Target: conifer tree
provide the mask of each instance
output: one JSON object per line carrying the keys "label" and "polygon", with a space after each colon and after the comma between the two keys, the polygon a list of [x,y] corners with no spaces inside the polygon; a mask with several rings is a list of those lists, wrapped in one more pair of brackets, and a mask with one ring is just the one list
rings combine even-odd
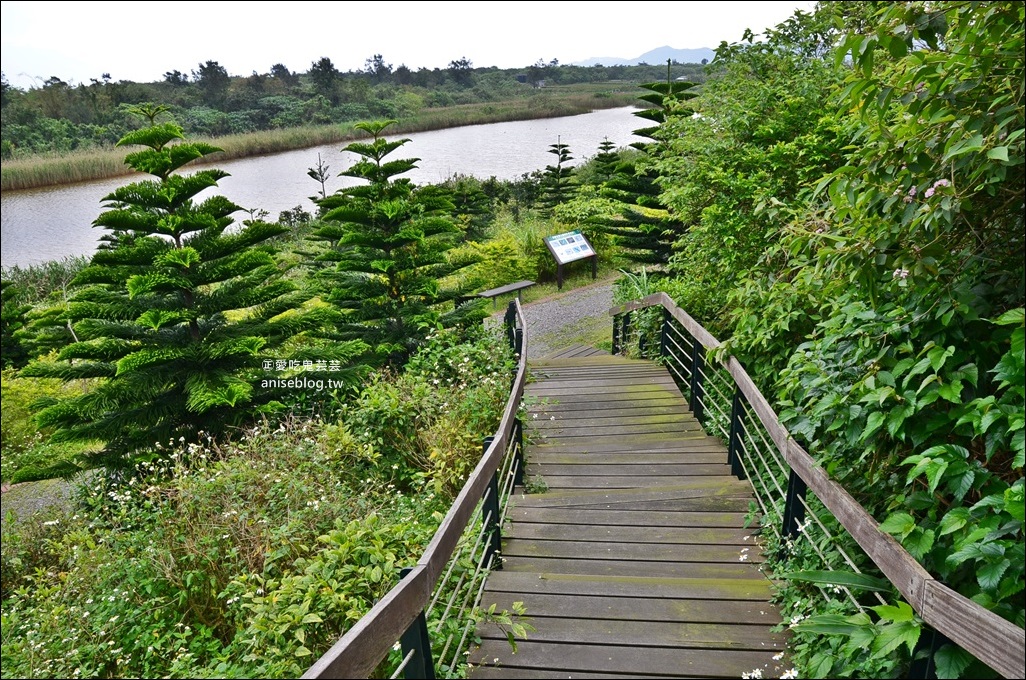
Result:
{"label": "conifer tree", "polygon": [[560,142],[557,137],[557,144],[551,144],[548,152],[554,154],[557,158],[555,165],[548,165],[542,173],[541,182],[541,196],[539,202],[543,212],[550,213],[554,207],[563,203],[572,198],[574,192],[572,182],[573,168],[567,164],[574,158],[570,155],[569,146]]}
{"label": "conifer tree", "polygon": [[119,188],[104,198],[107,208],[94,223],[107,230],[106,243],[73,282],[75,289],[66,313],[76,339],[61,350],[56,361],[31,363],[25,370],[27,375],[98,379],[96,388],[86,394],[48,405],[38,415],[39,425],[55,428],[54,441],[95,440],[106,445],[90,463],[116,466],[130,462],[134,453],[158,443],[198,441],[202,432],[214,437],[251,419],[277,395],[261,385],[268,354],[282,341],[316,320],[290,313],[304,298],[280,274],[267,240],[287,231],[285,227],[253,219],[236,226],[231,216],[241,208],[219,194],[200,200],[198,195],[228,174],[218,169],[202,169],[190,175],[175,174],[185,164],[220,150],[209,144],[185,141],[181,128],[173,123],[156,124],[153,120],[163,107],[147,108],[152,123],[123,137],[117,145],[145,147],[126,156],[128,166],[155,177]]}
{"label": "conifer tree", "polygon": [[676,112],[687,111],[685,102],[697,96],[693,91],[694,83],[671,80],[668,61],[666,82],[647,83],[639,86],[648,91],[639,98],[652,106],[633,114],[658,125],[633,130],[634,134],[653,141],[631,143],[631,147],[641,152],[640,156],[623,160],[616,167],[613,176],[605,183],[600,192],[604,196],[622,203],[623,207],[618,214],[594,217],[590,221],[598,230],[611,235],[623,250],[625,259],[641,264],[661,266],[669,262],[674,243],[683,233],[686,227],[673,213],[666,209],[660,198],[661,188],[657,183],[659,173],[654,164],[654,152],[659,145],[658,132],[669,110]]}
{"label": "conifer tree", "polygon": [[2,330],[2,351],[0,351],[0,362],[4,368],[12,367],[19,368],[27,363],[28,353],[17,335],[18,331],[24,327],[26,322],[26,315],[32,306],[20,303],[18,299],[18,289],[11,281],[3,280],[0,284],[0,292],[2,292],[2,313],[0,313],[0,330]]}
{"label": "conifer tree", "polygon": [[417,187],[407,178],[396,177],[416,167],[416,158],[388,160],[388,156],[411,140],[407,139],[387,140],[382,133],[396,121],[357,123],[356,128],[372,135],[372,141],[351,143],[343,149],[359,156],[361,160],[340,174],[367,182],[342,189],[319,202],[325,224],[314,232],[314,238],[332,244],[318,259],[334,261],[335,267],[319,270],[323,298],[342,312],[337,336],[343,339],[361,339],[375,349],[379,360],[400,367],[432,329],[483,319],[482,305],[454,305],[468,291],[449,276],[475,262],[467,256],[458,258],[452,252],[464,235],[452,217],[454,207],[448,191],[434,186]]}

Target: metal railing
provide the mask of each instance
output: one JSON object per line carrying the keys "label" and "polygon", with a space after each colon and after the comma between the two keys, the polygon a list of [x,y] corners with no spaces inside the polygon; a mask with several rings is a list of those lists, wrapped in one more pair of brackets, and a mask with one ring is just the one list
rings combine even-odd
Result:
{"label": "metal railing", "polygon": [[517,356],[517,365],[505,409],[496,434],[485,439],[483,456],[467,480],[417,564],[402,570],[400,581],[334,645],[304,673],[303,678],[365,678],[383,669],[383,661],[396,659],[391,677],[432,678],[458,674],[466,656],[464,652],[474,639],[475,618],[469,615],[479,603],[489,569],[500,568],[501,530],[509,497],[515,485],[523,481],[522,425],[518,417],[526,379],[527,329],[520,301],[511,301],[503,321],[508,342]]}
{"label": "metal railing", "polygon": [[[934,579],[892,536],[880,530],[874,518],[820,467],[790,435],[738,360],[712,353],[721,343],[662,292],[609,310],[613,318],[613,354],[617,354],[629,347],[643,357],[661,360],[678,383],[692,411],[709,433],[720,436],[727,445],[732,474],[752,482],[762,534],[771,550],[776,549],[794,571],[810,569],[859,573],[872,562],[929,627],[957,644],[1006,678],[1022,678],[1026,641],[1024,630]],[[847,586],[818,585],[824,598],[844,597],[860,610],[865,607]]]}

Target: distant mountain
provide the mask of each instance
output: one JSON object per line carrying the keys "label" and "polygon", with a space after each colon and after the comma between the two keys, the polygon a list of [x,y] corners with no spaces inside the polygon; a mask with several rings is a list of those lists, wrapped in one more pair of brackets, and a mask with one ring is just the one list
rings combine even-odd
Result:
{"label": "distant mountain", "polygon": [[715,55],[714,50],[709,48],[683,49],[677,49],[665,46],[650,51],[635,58],[609,57],[595,57],[572,64],[579,66],[592,66],[599,64],[606,66],[619,65],[636,65],[640,63],[646,63],[651,65],[664,64],[669,59],[679,63],[701,63],[703,58],[711,62]]}

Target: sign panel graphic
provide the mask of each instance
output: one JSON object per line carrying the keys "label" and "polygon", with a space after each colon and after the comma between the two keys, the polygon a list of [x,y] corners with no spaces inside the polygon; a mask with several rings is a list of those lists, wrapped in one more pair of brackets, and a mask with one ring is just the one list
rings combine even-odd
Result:
{"label": "sign panel graphic", "polygon": [[583,235],[578,230],[557,235],[546,237],[545,242],[559,265],[589,257],[594,257],[596,253]]}

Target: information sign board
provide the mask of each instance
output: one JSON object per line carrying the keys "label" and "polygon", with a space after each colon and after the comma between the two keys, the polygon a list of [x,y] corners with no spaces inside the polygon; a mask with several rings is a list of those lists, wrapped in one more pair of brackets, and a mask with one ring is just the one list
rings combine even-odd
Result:
{"label": "information sign board", "polygon": [[544,238],[546,243],[556,260],[558,264],[564,264],[589,257],[594,257],[596,253],[583,235],[578,231],[572,231]]}

